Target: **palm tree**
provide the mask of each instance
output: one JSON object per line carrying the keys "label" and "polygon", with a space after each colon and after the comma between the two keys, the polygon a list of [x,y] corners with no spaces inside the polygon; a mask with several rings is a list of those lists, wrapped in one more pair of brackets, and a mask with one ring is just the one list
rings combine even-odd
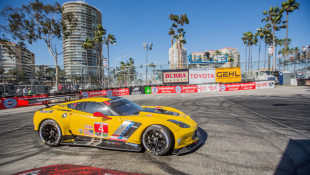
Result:
{"label": "palm tree", "polygon": [[109,71],[110,71],[109,66],[110,68],[109,63],[109,45],[111,45],[116,44],[116,40],[114,35],[110,34],[107,34],[109,35],[105,38],[104,43],[105,44],[107,45],[108,57],[108,62],[107,60],[108,64],[108,87],[109,87],[109,83],[110,81],[109,76],[110,72]]}
{"label": "palm tree", "polygon": [[299,54],[298,56],[299,50],[299,48],[297,47],[295,47],[294,50],[295,55],[294,60],[294,75],[296,75],[295,69],[296,67],[296,56],[298,60],[298,58]]}
{"label": "palm tree", "polygon": [[[183,63],[182,65],[178,65],[183,61],[179,61],[184,59],[182,57],[181,49],[184,43],[185,45],[186,43],[185,36],[185,32],[183,28],[184,24],[189,24],[189,20],[186,14],[183,14],[179,16],[178,15],[170,14],[169,17],[169,19],[173,21],[172,28],[170,28],[170,30],[168,34],[172,36],[172,50],[173,48],[173,39],[176,39],[178,51],[178,57],[177,62],[178,68],[183,68]],[[177,23],[178,24],[181,26],[183,27],[179,28],[178,27]],[[175,31],[179,32],[178,33],[177,36]],[[176,30],[172,29],[175,28]],[[172,52],[173,54],[173,49]]]}
{"label": "palm tree", "polygon": [[[286,12],[287,18],[285,22],[286,22],[286,36],[285,45],[286,47],[284,48],[288,48],[289,47],[288,40],[288,25],[289,17],[289,13],[291,13],[296,10],[299,9],[300,4],[295,1],[297,0],[288,0],[283,2],[282,3],[282,10]],[[286,58],[286,55],[285,56]]]}
{"label": "palm tree", "polygon": [[[265,69],[266,65],[267,51],[267,46],[271,44],[272,44],[272,40],[273,36],[272,38],[273,34],[271,32],[270,28],[265,27],[263,30],[264,35],[265,51],[264,67]],[[270,70],[270,57],[268,53],[268,70]]]}
{"label": "palm tree", "polygon": [[[246,34],[247,36],[249,48],[249,60],[248,60],[249,62],[248,67],[248,72],[250,70],[250,72],[252,71],[253,64],[252,63],[252,45],[257,45],[257,36],[251,32],[247,32]],[[249,68],[251,68],[251,71],[250,69]],[[249,66],[250,64],[250,67]]]}
{"label": "palm tree", "polygon": [[[93,48],[94,46],[94,41],[87,38],[86,37],[86,41],[82,44],[82,47],[85,51],[86,49],[86,58],[83,59],[86,59],[87,63],[87,68],[88,82],[91,83],[90,78],[90,74],[89,69],[90,71],[89,65],[88,54],[88,50]],[[81,73],[84,74],[84,72]]]}
{"label": "palm tree", "polygon": [[276,6],[277,7],[272,7],[268,10],[270,11],[264,11],[263,14],[266,17],[261,20],[267,22],[266,28],[267,28],[271,29],[273,38],[273,43],[272,41],[273,47],[272,46],[273,52],[273,68],[272,68],[275,72],[275,32],[280,30],[281,28],[285,28],[285,25],[279,26],[281,24],[282,16],[282,10],[278,9],[280,8]]}
{"label": "palm tree", "polygon": [[257,29],[257,33],[255,35],[259,37],[259,47],[258,62],[258,71],[260,67],[259,63],[260,65],[260,57],[261,45],[261,41],[264,37],[264,33],[262,28],[261,27]]}
{"label": "palm tree", "polygon": [[[285,41],[286,40],[280,39],[279,40],[276,36],[275,38],[275,53],[277,54],[277,50],[278,46],[283,46],[283,45]],[[277,57],[277,56],[276,54],[276,59]]]}
{"label": "palm tree", "polygon": [[247,72],[247,49],[248,43],[247,34],[245,33],[243,33],[243,37],[240,39],[242,39],[245,46],[245,72]]}
{"label": "palm tree", "polygon": [[[101,24],[98,24],[96,30],[94,32],[94,38],[92,40],[86,39],[86,40],[83,44],[83,46],[85,46],[85,48],[83,47],[84,49],[86,48],[91,49],[95,47],[96,45],[96,48],[98,48],[97,46],[102,45],[103,43],[103,38],[105,37],[106,31],[102,26]],[[97,56],[97,60],[99,60],[96,62],[100,63],[100,61],[99,61],[101,58],[99,51],[96,52]],[[98,69],[100,69],[98,80],[99,78],[99,82],[101,78],[100,76],[102,75],[103,76],[101,73],[101,65],[99,65]]]}
{"label": "palm tree", "polygon": [[[172,50],[172,60],[173,58],[173,47],[174,39],[176,35],[174,34],[176,33],[174,29],[172,28],[171,27],[168,33],[168,35],[171,35],[171,39],[172,37],[171,42],[172,48],[171,46]],[[172,61],[173,63],[175,62],[173,61]],[[172,67],[173,69],[173,66]]]}

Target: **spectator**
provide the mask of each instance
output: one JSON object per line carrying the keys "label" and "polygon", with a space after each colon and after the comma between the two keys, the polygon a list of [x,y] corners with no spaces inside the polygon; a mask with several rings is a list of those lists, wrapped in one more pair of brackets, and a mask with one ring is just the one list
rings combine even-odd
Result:
{"label": "spectator", "polygon": [[62,85],[61,84],[57,87],[59,87],[59,91],[63,90],[62,89]]}
{"label": "spectator", "polygon": [[77,90],[79,90],[79,85],[77,83],[75,86],[75,90],[79,91]]}
{"label": "spectator", "polygon": [[32,91],[29,87],[28,89],[28,95],[31,95],[32,93]]}
{"label": "spectator", "polygon": [[27,88],[26,85],[23,89],[23,95],[26,95],[28,91],[27,92]]}
{"label": "spectator", "polygon": [[21,95],[22,94],[22,90],[19,86],[16,91],[17,96],[18,95]]}

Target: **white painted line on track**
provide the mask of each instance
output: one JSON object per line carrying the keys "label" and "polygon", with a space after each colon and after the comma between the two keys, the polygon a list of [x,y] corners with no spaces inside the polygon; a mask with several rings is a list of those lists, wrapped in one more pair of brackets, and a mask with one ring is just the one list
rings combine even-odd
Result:
{"label": "white painted line on track", "polygon": [[289,129],[300,134],[309,138],[310,138],[310,136],[302,132],[288,126],[272,119],[268,117],[258,113],[250,109],[243,106],[237,104],[226,99],[222,97],[221,98],[228,102],[245,110],[255,114],[256,115],[257,115],[263,118],[273,122],[281,126]]}

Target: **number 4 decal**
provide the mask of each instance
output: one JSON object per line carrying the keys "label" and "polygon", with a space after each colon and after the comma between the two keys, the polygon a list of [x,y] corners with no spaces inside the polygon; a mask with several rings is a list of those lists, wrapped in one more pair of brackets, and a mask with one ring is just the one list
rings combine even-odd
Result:
{"label": "number 4 decal", "polygon": [[103,123],[95,122],[94,127],[95,132],[106,133],[108,133],[108,124],[107,123]]}

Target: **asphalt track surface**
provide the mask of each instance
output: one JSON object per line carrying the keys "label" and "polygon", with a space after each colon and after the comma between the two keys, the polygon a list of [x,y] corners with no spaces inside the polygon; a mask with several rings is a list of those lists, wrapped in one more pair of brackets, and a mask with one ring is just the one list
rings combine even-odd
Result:
{"label": "asphalt track surface", "polygon": [[125,97],[141,105],[157,105],[174,107],[190,114],[203,130],[207,136],[205,144],[194,152],[180,156],[173,155],[163,156],[154,156],[146,152],[140,153],[104,150],[95,148],[66,146],[48,147],[41,142],[37,134],[33,131],[32,118],[35,111],[42,106],[3,110],[0,111],[0,174],[10,174],[44,166],[64,164],[82,165],[134,173],[157,174],[276,174],[309,174],[310,170],[310,87],[278,87],[274,89],[268,89],[244,91],[213,93],[142,95]]}

